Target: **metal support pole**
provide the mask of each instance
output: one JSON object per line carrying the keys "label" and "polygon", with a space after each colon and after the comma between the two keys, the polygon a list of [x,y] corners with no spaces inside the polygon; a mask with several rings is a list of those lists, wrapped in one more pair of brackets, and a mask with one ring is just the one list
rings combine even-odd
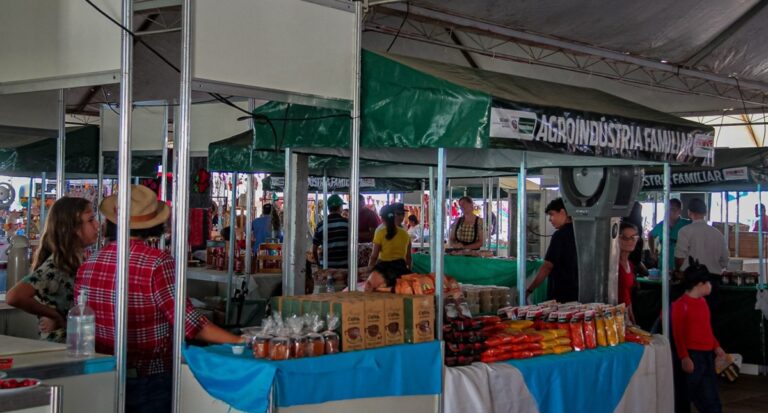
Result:
{"label": "metal support pole", "polygon": [[[33,200],[35,197],[35,191],[34,178],[30,178],[28,197],[27,205],[26,218],[25,234],[29,240],[31,239],[30,234],[30,230],[33,224],[32,219],[32,210]],[[10,239],[10,234],[8,236]]]}
{"label": "metal support pole", "polygon": [[350,291],[357,291],[357,260],[359,216],[360,204],[358,200],[360,191],[359,185],[360,175],[360,125],[361,103],[361,59],[362,25],[363,12],[362,7],[362,2],[358,1],[354,3],[355,22],[353,37],[353,50],[354,56],[352,76],[352,90],[353,96],[351,116],[351,129],[350,144],[351,148],[350,173],[350,216],[349,223],[350,233],[349,256],[349,278],[348,285]]}
{"label": "metal support pole", "polygon": [[[133,47],[132,39],[129,33],[121,30],[121,75],[119,99],[120,109],[119,117],[118,170],[118,212],[117,261],[115,317],[115,330],[116,384],[115,399],[117,404],[115,412],[121,413],[125,411],[126,394],[127,352],[128,269],[130,245],[129,246],[131,188],[130,184],[131,168],[132,91]],[[123,27],[132,27],[133,17],[133,0],[122,0],[121,14]]]}
{"label": "metal support pole", "polygon": [[246,208],[244,218],[245,246],[244,267],[243,265],[244,274],[248,275],[253,272],[251,268],[252,264],[252,238],[251,223],[253,220],[253,194],[254,190],[253,175],[250,170],[246,177]]}
{"label": "metal support pole", "polygon": [[419,216],[420,214],[419,221],[421,226],[419,235],[420,245],[419,251],[423,253],[424,247],[424,243],[425,239],[424,235],[425,231],[424,231],[426,223],[424,222],[425,217],[425,208],[424,197],[425,187],[425,183],[422,179],[419,193],[420,199],[420,211]]}
{"label": "metal support pole", "polygon": [[45,225],[47,215],[46,210],[46,196],[45,192],[47,185],[47,176],[46,172],[41,172],[41,201],[40,206],[39,231],[40,235],[42,235]]}
{"label": "metal support pole", "polygon": [[[763,238],[765,229],[763,226],[763,221],[762,216],[764,212],[760,211],[760,215],[758,223],[758,246],[759,252],[758,256],[759,260],[759,274],[760,284],[763,285],[767,284],[766,278],[764,256],[764,238]],[[762,185],[758,183],[757,187],[758,195],[758,204],[763,206],[762,193]],[[760,210],[761,206],[757,208]]]}
{"label": "metal support pole", "polygon": [[[177,142],[177,137],[175,137],[172,154],[172,192],[173,190],[172,199],[175,208],[179,208],[175,201],[177,195],[176,190],[179,185],[179,148]],[[178,219],[171,219],[171,245],[170,252],[173,257],[176,257],[177,223],[178,223]],[[177,124],[181,128],[180,122],[181,122],[180,110],[174,110],[174,134],[177,135]],[[219,231],[223,226],[223,203],[219,201]]]}
{"label": "metal support pole", "polygon": [[725,194],[724,192],[720,192],[721,201],[720,216],[720,222],[722,223],[724,222],[725,214],[724,216],[725,202]]}
{"label": "metal support pole", "polygon": [[735,245],[734,254],[735,256],[739,256],[740,246],[740,192],[736,190],[736,219],[735,217],[736,224],[734,230],[735,239],[734,240],[734,247]]}
{"label": "metal support pole", "polygon": [[231,188],[230,223],[230,229],[227,272],[227,285],[225,313],[225,323],[229,324],[231,309],[231,301],[235,262],[235,249],[237,248],[236,229],[237,203],[237,183],[238,175],[236,171],[231,174]]}
{"label": "metal support pole", "polygon": [[[444,354],[443,332],[444,314],[444,291],[443,286],[444,282],[444,243],[440,242],[434,251],[435,261],[435,266],[432,268],[435,273],[435,277],[436,315],[436,324],[437,338],[441,343],[441,358]],[[436,225],[442,235],[446,222],[445,204],[446,164],[446,149],[438,148],[438,160],[437,173],[438,177],[437,188],[437,199],[435,204],[440,205],[442,210],[437,213],[435,217]],[[438,396],[438,413],[444,412],[443,399],[445,376],[445,367],[443,366],[441,370],[441,390]]]}
{"label": "metal support pole", "polygon": [[65,182],[65,165],[66,131],[66,114],[65,89],[59,89],[58,94],[58,134],[56,160],[56,199],[60,198],[64,196]]}
{"label": "metal support pole", "polygon": [[488,196],[489,198],[488,189],[488,179],[482,179],[482,207],[483,223],[482,228],[483,232],[482,247],[483,249],[487,248],[489,236],[488,225],[489,219]]}
{"label": "metal support pole", "polygon": [[661,265],[662,275],[662,327],[665,338],[669,339],[670,335],[669,324],[670,305],[669,300],[669,284],[670,270],[669,265],[670,261],[669,238],[670,229],[669,224],[669,209],[670,189],[671,183],[670,179],[671,173],[669,163],[664,163],[663,172],[663,203],[665,206],[664,210],[662,236],[662,252],[661,257],[662,261]]}
{"label": "metal support pole", "polygon": [[191,8],[192,0],[183,0],[181,14],[181,64],[178,121],[174,123],[174,128],[174,151],[176,155],[173,163],[175,189],[173,197],[174,206],[176,210],[174,216],[175,230],[173,237],[172,244],[176,259],[175,287],[176,288],[173,332],[174,336],[173,345],[173,393],[172,412],[177,413],[181,412],[181,348],[185,335],[187,256],[187,238],[189,230],[189,200],[190,162],[189,156],[190,146],[191,69]]}
{"label": "metal support pole", "polygon": [[[452,216],[451,211],[452,213],[453,195],[453,191],[452,180],[448,178],[448,191],[447,195],[448,213],[448,220],[451,221],[453,217]],[[430,178],[434,180],[434,177]]]}
{"label": "metal support pole", "polygon": [[390,192],[388,189],[386,192],[386,204],[389,205],[390,203]]}
{"label": "metal support pole", "polygon": [[512,192],[510,191],[507,197],[508,214],[507,227],[508,232],[507,237],[507,257],[513,256],[512,249],[513,242],[512,221],[511,212],[512,212],[511,208],[513,201],[512,196]]}
{"label": "metal support pole", "polygon": [[[98,160],[96,189],[97,193],[96,212],[99,223],[101,229],[104,222],[104,218],[100,212],[99,207],[101,204],[103,197],[104,166],[103,147],[103,128],[99,127],[99,137]],[[101,249],[103,241],[104,232],[100,230],[97,236],[96,250]],[[101,105],[99,109],[99,115],[100,121],[99,125],[104,125],[104,105]]]}
{"label": "metal support pole", "polygon": [[437,228],[435,224],[435,214],[439,211],[436,197],[436,193],[434,177],[434,167],[429,167],[429,207],[430,211],[429,216],[430,239],[429,244],[430,268],[435,268],[435,254],[437,243],[443,241],[444,233]]}
{"label": "metal support pole", "polygon": [[658,192],[654,192],[654,199],[653,220],[653,225],[651,226],[655,227],[658,223]]}
{"label": "metal support pole", "polygon": [[[168,102],[166,100],[164,108],[162,128],[163,146],[161,157],[161,168],[160,197],[160,201],[167,202],[167,183],[168,161],[169,130],[168,124],[169,112]],[[166,247],[166,237],[164,233],[160,238],[159,243],[159,248],[164,251]]]}
{"label": "metal support pole", "polygon": [[525,305],[526,291],[526,278],[527,274],[526,270],[527,246],[527,225],[526,221],[527,217],[527,196],[525,188],[527,169],[527,153],[522,154],[518,176],[517,199],[517,275],[518,305]]}
{"label": "metal support pole", "polygon": [[296,180],[294,176],[298,172],[293,170],[292,165],[292,161],[293,153],[291,148],[284,148],[285,160],[284,185],[283,189],[284,201],[283,214],[284,218],[283,233],[282,265],[283,273],[283,296],[289,296],[294,294],[295,288],[295,275],[291,272],[293,238],[295,235],[294,228],[289,223],[293,213],[294,204],[294,196],[296,192],[294,186]]}
{"label": "metal support pole", "polygon": [[724,236],[726,245],[730,245],[729,241],[730,235],[729,226],[730,222],[729,213],[729,205],[728,198],[729,192],[724,192],[723,200],[725,211],[725,221],[723,227]]}
{"label": "metal support pole", "polygon": [[329,212],[327,203],[328,201],[328,179],[326,174],[324,171],[323,180],[323,235],[323,244],[322,269],[328,269],[328,212]]}
{"label": "metal support pole", "polygon": [[499,257],[499,246],[501,222],[501,192],[500,181],[496,188],[496,225],[494,226],[495,230],[495,241],[496,245],[495,252],[495,256]]}

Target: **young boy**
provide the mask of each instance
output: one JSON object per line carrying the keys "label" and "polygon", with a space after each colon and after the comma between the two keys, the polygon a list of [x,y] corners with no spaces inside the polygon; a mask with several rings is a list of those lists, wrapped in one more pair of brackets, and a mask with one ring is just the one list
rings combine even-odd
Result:
{"label": "young boy", "polygon": [[710,275],[708,269],[689,257],[690,266],[684,272],[684,282],[686,293],[672,304],[671,315],[671,325],[677,353],[681,362],[682,369],[686,374],[687,393],[697,410],[702,413],[721,412],[721,404],[719,396],[715,368],[715,357],[720,358],[726,356],[714,335],[711,328],[709,308],[704,298],[711,293]]}

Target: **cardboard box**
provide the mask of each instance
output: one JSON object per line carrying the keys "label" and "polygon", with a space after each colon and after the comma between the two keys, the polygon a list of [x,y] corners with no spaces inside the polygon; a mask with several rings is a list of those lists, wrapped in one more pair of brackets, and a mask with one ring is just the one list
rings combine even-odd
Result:
{"label": "cardboard box", "polygon": [[362,297],[365,304],[365,314],[364,339],[366,348],[372,348],[383,347],[385,344],[385,297],[379,294],[373,294]]}
{"label": "cardboard box", "polygon": [[339,316],[340,320],[341,330],[339,334],[341,339],[341,350],[346,352],[365,349],[364,331],[365,325],[365,301],[351,297],[339,295],[332,301],[331,308],[331,312]]}
{"label": "cardboard box", "polygon": [[403,298],[400,296],[389,296],[384,299],[385,307],[385,317],[384,321],[385,343],[387,345],[395,345],[404,343],[404,307]]}
{"label": "cardboard box", "polygon": [[428,295],[422,296],[403,296],[404,310],[404,322],[405,342],[410,343],[420,343],[434,340],[435,336],[434,326],[435,320],[435,313],[434,296]]}

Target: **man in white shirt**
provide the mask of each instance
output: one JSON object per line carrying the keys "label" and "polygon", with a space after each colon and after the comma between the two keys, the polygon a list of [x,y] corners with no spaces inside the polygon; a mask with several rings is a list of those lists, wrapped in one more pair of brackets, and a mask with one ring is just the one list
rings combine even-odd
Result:
{"label": "man in white shirt", "polygon": [[718,291],[722,272],[727,268],[729,260],[729,251],[723,234],[718,230],[707,224],[706,218],[707,212],[707,207],[703,200],[695,198],[690,201],[688,208],[688,215],[692,219],[692,223],[680,229],[675,253],[676,269],[683,272],[688,265],[688,256],[692,257],[707,268],[711,275],[712,292],[706,299],[713,315],[716,311]]}

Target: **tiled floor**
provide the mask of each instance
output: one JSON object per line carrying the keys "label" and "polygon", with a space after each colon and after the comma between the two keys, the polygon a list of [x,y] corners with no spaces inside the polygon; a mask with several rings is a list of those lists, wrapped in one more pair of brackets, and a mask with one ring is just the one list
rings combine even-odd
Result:
{"label": "tiled floor", "polygon": [[759,376],[741,375],[735,383],[730,383],[720,382],[720,390],[721,400],[723,404],[723,412],[728,413],[747,413],[768,412],[768,376]]}

